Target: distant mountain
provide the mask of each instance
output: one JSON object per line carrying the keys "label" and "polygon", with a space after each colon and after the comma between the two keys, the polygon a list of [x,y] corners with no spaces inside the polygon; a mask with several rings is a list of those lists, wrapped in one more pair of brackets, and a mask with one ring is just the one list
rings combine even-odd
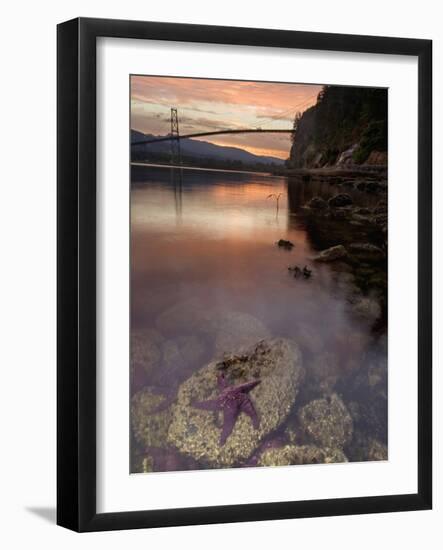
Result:
{"label": "distant mountain", "polygon": [[[240,162],[246,165],[267,164],[283,165],[285,161],[276,157],[255,155],[241,148],[225,146],[220,146],[209,142],[186,138],[187,139],[180,139],[181,152],[183,157],[189,157],[193,159],[211,159],[221,161]],[[134,148],[139,156],[141,152],[149,158],[150,157],[169,155],[170,151],[170,143],[166,141],[147,145],[142,145]],[[156,136],[149,134],[145,134],[135,130],[131,130],[131,142],[136,143],[142,140],[159,138],[164,136]]]}

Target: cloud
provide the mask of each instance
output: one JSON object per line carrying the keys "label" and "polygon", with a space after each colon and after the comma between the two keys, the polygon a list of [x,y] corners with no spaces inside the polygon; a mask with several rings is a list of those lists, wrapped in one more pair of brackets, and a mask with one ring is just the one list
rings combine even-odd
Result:
{"label": "cloud", "polygon": [[[132,76],[131,81],[131,127],[144,132],[158,135],[168,133],[170,128],[170,107],[177,107],[181,132],[192,133],[228,128],[232,129],[251,128],[290,128],[296,111],[303,111],[315,103],[321,86],[317,85],[204,79],[149,76]],[[290,145],[290,136],[271,134],[240,134],[201,138],[218,144],[237,146],[261,154],[270,154],[284,158],[288,156]]]}

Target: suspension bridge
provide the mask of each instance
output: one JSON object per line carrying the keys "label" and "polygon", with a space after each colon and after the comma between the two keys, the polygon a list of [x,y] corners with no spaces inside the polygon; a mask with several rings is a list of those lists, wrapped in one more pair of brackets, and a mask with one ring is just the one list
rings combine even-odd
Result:
{"label": "suspension bridge", "polygon": [[282,133],[284,134],[293,133],[293,128],[285,129],[275,129],[258,127],[258,128],[223,129],[219,130],[207,131],[181,135],[179,129],[179,125],[178,112],[176,108],[171,108],[170,121],[170,134],[163,137],[150,138],[145,140],[139,140],[131,143],[132,147],[143,145],[147,145],[167,141],[171,142],[171,163],[174,164],[176,163],[181,164],[181,155],[180,140],[199,137],[232,134],[245,134],[272,133],[277,134]]}

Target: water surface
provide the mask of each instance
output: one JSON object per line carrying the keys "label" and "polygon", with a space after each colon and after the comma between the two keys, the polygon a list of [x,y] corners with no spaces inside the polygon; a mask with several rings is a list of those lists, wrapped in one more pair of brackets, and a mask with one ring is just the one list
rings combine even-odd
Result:
{"label": "water surface", "polygon": [[[155,326],[159,316],[177,303],[189,304],[188,318],[193,318],[193,304],[197,303],[215,314],[230,311],[250,314],[262,322],[272,335],[295,339],[302,349],[305,368],[316,372],[302,399],[307,400],[333,390],[341,392],[350,401],[370,400],[370,388],[356,382],[359,373],[375,364],[386,364],[386,348],[385,327],[376,329],[368,320],[355,317],[349,304],[349,295],[357,290],[345,266],[314,263],[311,258],[321,249],[336,244],[341,237],[325,226],[312,223],[306,216],[302,207],[313,195],[319,195],[327,198],[338,191],[329,185],[260,174],[202,170],[133,166],[131,178],[131,316],[132,331]],[[188,367],[178,365],[173,374],[160,376],[162,385],[174,387],[190,373]],[[295,265],[308,267],[314,271],[310,279],[294,278],[287,268]],[[198,337],[204,340],[207,360],[214,356],[214,334],[202,332]],[[354,191],[353,198],[357,204],[371,206],[376,199]],[[348,226],[346,238],[351,241],[361,242],[361,229]],[[381,433],[373,434],[386,440],[386,410],[380,410]],[[280,239],[290,240],[296,246],[290,251],[281,249],[275,243]],[[169,333],[168,338],[181,338],[183,331],[182,324],[176,332]],[[270,194],[281,195],[278,204]]]}

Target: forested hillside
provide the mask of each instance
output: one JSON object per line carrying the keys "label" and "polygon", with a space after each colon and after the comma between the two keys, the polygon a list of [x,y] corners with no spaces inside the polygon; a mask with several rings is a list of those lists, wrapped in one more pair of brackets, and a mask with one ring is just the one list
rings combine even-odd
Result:
{"label": "forested hillside", "polygon": [[358,164],[387,165],[387,89],[325,86],[319,94],[317,104],[307,110],[301,115],[295,115],[293,141],[288,164],[290,168],[315,168],[327,166]]}

